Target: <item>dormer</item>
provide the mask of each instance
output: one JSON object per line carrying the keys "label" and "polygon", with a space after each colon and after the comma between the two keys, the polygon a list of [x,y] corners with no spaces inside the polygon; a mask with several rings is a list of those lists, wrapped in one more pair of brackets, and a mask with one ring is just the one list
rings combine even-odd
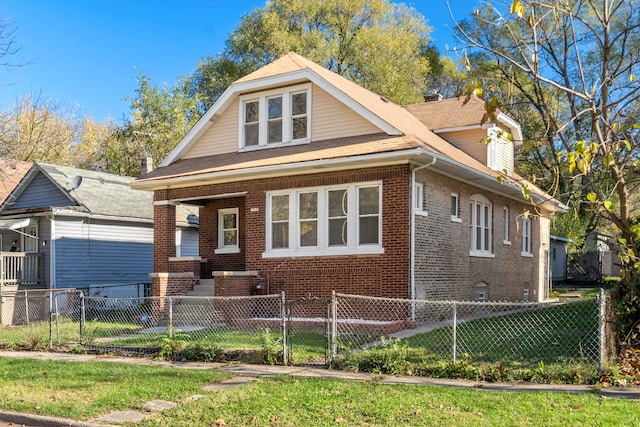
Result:
{"label": "dormer", "polygon": [[486,112],[483,101],[473,95],[465,105],[463,98],[452,98],[444,99],[439,95],[432,95],[425,98],[425,103],[406,106],[407,110],[413,114],[434,132],[450,143],[473,157],[493,170],[512,176],[514,172],[514,143],[523,140],[519,124],[503,113],[498,111],[495,122],[483,122]]}

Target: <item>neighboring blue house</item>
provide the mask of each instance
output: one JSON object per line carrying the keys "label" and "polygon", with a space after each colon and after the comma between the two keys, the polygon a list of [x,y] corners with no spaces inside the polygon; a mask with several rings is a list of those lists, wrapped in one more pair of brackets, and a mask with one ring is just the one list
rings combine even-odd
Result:
{"label": "neighboring blue house", "polygon": [[[4,293],[17,290],[75,288],[83,290],[92,296],[111,297],[136,297],[149,295],[150,274],[153,270],[153,194],[130,189],[130,183],[134,178],[43,163],[34,164],[0,207],[0,284]],[[189,207],[177,212],[177,246],[182,248],[182,256],[198,252],[197,207]]]}

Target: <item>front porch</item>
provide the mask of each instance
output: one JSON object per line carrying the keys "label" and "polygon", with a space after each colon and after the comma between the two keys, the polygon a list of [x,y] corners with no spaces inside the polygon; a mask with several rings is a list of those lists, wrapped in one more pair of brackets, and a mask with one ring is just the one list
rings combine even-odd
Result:
{"label": "front porch", "polygon": [[43,268],[42,255],[38,253],[24,252],[0,252],[0,286],[20,286],[24,285],[29,286],[34,286],[43,285]]}

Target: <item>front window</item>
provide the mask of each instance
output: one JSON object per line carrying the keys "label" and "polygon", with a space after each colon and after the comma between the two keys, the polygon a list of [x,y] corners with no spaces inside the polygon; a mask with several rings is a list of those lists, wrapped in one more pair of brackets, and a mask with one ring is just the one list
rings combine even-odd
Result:
{"label": "front window", "polygon": [[493,256],[492,251],[492,204],[484,197],[480,195],[476,195],[471,197],[470,206],[470,225],[471,231],[470,235],[471,245],[470,255],[475,256]]}
{"label": "front window", "polygon": [[215,253],[232,252],[239,252],[239,241],[238,212],[239,212],[238,208],[232,208],[230,209],[220,209],[218,212],[218,248]]}
{"label": "front window", "polygon": [[270,213],[271,221],[271,248],[276,249],[285,248],[289,247],[289,194],[271,196],[271,209]]}
{"label": "front window", "polygon": [[307,84],[288,88],[241,96],[240,109],[241,115],[240,138],[239,145],[240,149],[265,147],[275,147],[291,143],[304,143],[309,141],[310,137],[310,125],[309,127],[311,86]]}
{"label": "front window", "polygon": [[381,236],[381,184],[353,184],[346,186],[293,190],[267,194],[268,213],[267,226],[269,231],[265,256],[287,256],[338,255],[358,253],[382,253]]}

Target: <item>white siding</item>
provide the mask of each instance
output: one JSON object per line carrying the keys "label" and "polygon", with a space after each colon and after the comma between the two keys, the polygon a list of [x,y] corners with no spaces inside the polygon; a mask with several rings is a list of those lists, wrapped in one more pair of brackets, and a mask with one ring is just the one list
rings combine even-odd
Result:
{"label": "white siding", "polygon": [[314,85],[312,99],[312,139],[317,141],[338,138],[361,135],[367,135],[381,132],[381,130],[333,97],[328,93]]}
{"label": "white siding", "polygon": [[[353,136],[379,133],[381,130],[317,86],[312,85],[311,127],[311,141],[316,141]],[[239,102],[237,98],[232,102],[224,113],[214,121],[210,127],[182,158],[186,159],[234,152],[238,151],[238,137]]]}
{"label": "white siding", "polygon": [[239,106],[237,98],[231,104],[223,114],[215,120],[209,128],[187,153],[181,158],[193,158],[234,152],[238,152],[238,128]]}
{"label": "white siding", "polygon": [[458,131],[446,132],[438,133],[439,136],[484,164],[487,165],[488,157],[487,159],[488,148],[486,141],[488,134],[486,129],[477,128],[479,129],[473,129]]}
{"label": "white siding", "polygon": [[496,144],[496,152],[494,170],[502,172],[506,170],[508,175],[512,177],[514,170],[514,143],[506,136],[510,135],[505,131],[497,131],[493,132],[493,137],[492,144]]}

